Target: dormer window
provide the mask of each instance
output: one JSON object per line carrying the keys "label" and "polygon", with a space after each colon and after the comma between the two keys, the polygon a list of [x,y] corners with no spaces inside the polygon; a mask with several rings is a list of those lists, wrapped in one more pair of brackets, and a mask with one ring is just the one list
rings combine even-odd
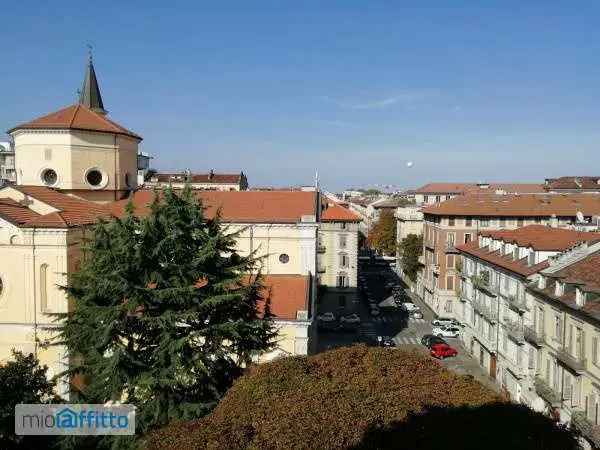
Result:
{"label": "dormer window", "polygon": [[561,282],[557,280],[555,286],[555,296],[560,297],[564,295],[564,283]]}
{"label": "dormer window", "polygon": [[513,250],[513,258],[514,260],[518,260],[519,258],[519,248],[517,247],[516,246]]}
{"label": "dormer window", "polygon": [[581,307],[585,306],[586,297],[586,293],[579,287],[577,287],[576,290],[576,302],[577,306]]}
{"label": "dormer window", "polygon": [[546,277],[542,275],[540,275],[538,279],[538,288],[541,289],[545,289],[547,284],[546,279]]}
{"label": "dormer window", "polygon": [[535,263],[535,251],[531,250],[530,249],[528,256],[528,264],[529,266],[533,266]]}

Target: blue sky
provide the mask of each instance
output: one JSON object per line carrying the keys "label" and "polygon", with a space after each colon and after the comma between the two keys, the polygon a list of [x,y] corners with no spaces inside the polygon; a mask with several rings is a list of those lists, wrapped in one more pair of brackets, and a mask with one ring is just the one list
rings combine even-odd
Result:
{"label": "blue sky", "polygon": [[141,148],[154,155],[158,169],[245,171],[252,185],[310,184],[317,169],[325,189],[386,184],[411,187],[434,181],[542,181],[546,176],[599,174],[600,164],[600,2],[497,1],[411,2],[389,1],[158,2],[108,1],[100,2],[12,2],[3,8],[0,43],[3,65],[0,80],[0,126],[2,130],[72,103],[83,76],[87,42],[94,45],[95,66],[110,117],[145,137]]}

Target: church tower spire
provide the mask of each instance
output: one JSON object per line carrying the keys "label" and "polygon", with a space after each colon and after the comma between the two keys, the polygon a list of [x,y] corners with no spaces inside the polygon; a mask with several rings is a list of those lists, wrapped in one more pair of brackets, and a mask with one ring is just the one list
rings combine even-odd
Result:
{"label": "church tower spire", "polygon": [[85,74],[85,76],[82,88],[79,94],[79,103],[87,107],[93,111],[102,114],[107,114],[107,112],[104,108],[99,86],[98,83],[94,68],[91,47],[89,45],[89,53],[88,62]]}

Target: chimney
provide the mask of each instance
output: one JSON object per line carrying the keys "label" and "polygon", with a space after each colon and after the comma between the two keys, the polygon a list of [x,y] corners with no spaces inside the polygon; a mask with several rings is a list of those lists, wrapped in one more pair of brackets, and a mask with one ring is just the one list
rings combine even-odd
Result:
{"label": "chimney", "polygon": [[209,180],[212,180],[214,177],[214,171],[212,168],[209,173]]}

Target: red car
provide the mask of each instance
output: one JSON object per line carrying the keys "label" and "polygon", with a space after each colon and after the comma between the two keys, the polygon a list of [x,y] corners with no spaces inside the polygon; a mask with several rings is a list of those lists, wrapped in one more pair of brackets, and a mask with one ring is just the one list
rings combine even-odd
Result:
{"label": "red car", "polygon": [[444,359],[448,357],[454,357],[458,354],[457,350],[453,348],[446,344],[440,344],[434,344],[431,348],[430,354],[434,357],[440,359]]}

